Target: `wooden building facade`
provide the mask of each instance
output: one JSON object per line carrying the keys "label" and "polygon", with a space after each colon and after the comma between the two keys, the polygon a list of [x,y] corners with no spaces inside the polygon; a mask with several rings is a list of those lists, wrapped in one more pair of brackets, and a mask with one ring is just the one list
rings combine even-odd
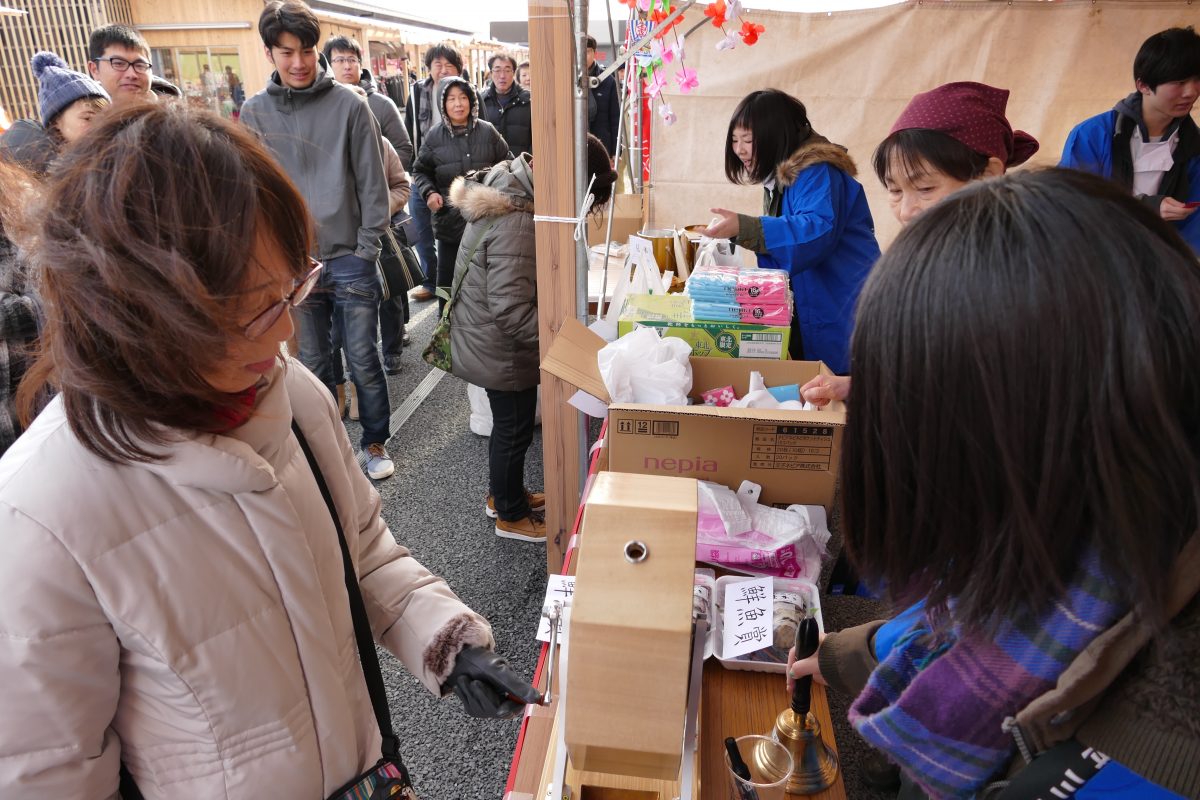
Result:
{"label": "wooden building facade", "polygon": [[31,60],[36,51],[47,50],[55,52],[75,69],[86,71],[88,37],[95,28],[114,23],[133,24],[131,0],[76,0],[72,2],[56,2],[44,0],[5,0],[5,5],[26,13],[0,16],[0,104],[12,119],[38,116],[37,83],[32,74]]}
{"label": "wooden building facade", "polygon": [[[86,70],[88,36],[94,28],[111,23],[129,24],[141,33],[150,45],[154,73],[178,86],[189,103],[210,107],[228,117],[236,117],[241,101],[264,88],[272,72],[256,28],[264,0],[5,0],[26,15],[0,17],[0,104],[12,119],[37,116],[37,85],[29,64],[34,53],[45,48],[58,53],[75,69]],[[498,50],[512,51],[518,62],[527,58],[528,49],[473,39],[468,31],[430,24],[426,25],[367,11],[357,2],[326,2],[313,2],[313,10],[322,23],[322,43],[331,36],[343,35],[355,38],[363,47],[366,62],[389,95],[401,105],[407,97],[410,79],[424,75],[423,55],[432,44],[449,40],[463,53],[466,74],[479,86],[487,77],[487,59]]]}

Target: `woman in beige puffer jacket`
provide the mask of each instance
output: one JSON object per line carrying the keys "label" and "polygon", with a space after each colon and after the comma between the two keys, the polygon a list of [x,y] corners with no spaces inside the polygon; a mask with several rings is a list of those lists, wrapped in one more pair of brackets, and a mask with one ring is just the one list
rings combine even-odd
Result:
{"label": "woman in beige puffer jacket", "polygon": [[[434,694],[513,691],[492,648],[491,628],[396,542],[380,515],[381,501],[356,461],[328,390],[298,362],[277,355],[292,326],[286,309],[305,295],[319,269],[306,265],[312,237],[301,197],[251,135],[213,115],[170,104],[114,113],[70,155],[48,190],[37,259],[46,301],[45,358],[30,371],[32,386],[51,379],[62,391],[0,461],[0,793],[6,798],[114,798],[122,763],[146,798],[324,798],[379,761],[381,741],[357,653],[336,529],[292,428],[293,420],[307,439],[332,496],[375,637]],[[499,703],[495,715],[512,714],[521,705]]]}

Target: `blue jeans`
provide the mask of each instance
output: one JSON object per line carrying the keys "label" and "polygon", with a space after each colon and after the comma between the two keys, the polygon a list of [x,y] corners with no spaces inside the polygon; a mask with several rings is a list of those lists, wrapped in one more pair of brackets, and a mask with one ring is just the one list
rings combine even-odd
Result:
{"label": "blue jeans", "polygon": [[415,190],[410,197],[409,206],[409,212],[413,220],[411,228],[413,234],[411,243],[416,251],[426,278],[423,286],[430,291],[434,291],[437,268],[437,258],[431,221],[431,213],[422,197]]}
{"label": "blue jeans", "polygon": [[361,446],[365,449],[371,443],[385,444],[388,440],[390,409],[387,384],[376,345],[378,338],[378,315],[381,291],[375,264],[351,255],[328,260],[315,291],[294,311],[301,362],[321,379],[333,395],[341,365],[334,365],[331,332],[335,323],[335,307],[341,319],[342,341],[352,380],[357,391],[362,432]]}
{"label": "blue jeans", "polygon": [[[400,357],[402,353],[405,328],[410,316],[407,293],[379,303],[379,329],[384,359],[390,356]],[[346,377],[342,350],[343,344],[341,315],[335,307],[331,331],[332,347],[332,366],[336,384],[344,384]]]}

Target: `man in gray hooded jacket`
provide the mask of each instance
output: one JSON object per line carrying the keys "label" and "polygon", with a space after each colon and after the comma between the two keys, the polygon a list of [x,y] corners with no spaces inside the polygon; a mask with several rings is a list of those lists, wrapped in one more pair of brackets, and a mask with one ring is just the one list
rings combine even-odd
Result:
{"label": "man in gray hooded jacket", "polygon": [[392,476],[395,467],[384,447],[389,437],[390,410],[386,380],[376,345],[381,288],[376,267],[382,234],[389,223],[388,189],[384,169],[380,130],[367,104],[355,92],[333,80],[327,61],[315,49],[320,36],[320,24],[308,6],[296,0],[271,0],[260,15],[259,26],[267,57],[276,68],[266,89],[245,101],[240,119],[259,135],[305,198],[316,224],[317,258],[326,264],[317,288],[295,311],[301,361],[335,392],[330,331],[336,305],[343,324],[343,344],[358,397],[368,475],[377,480]]}

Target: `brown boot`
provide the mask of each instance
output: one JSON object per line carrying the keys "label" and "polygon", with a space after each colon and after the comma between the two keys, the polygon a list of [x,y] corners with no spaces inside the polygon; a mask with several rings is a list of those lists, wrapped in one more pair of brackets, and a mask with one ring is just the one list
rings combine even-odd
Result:
{"label": "brown boot", "polygon": [[351,381],[345,384],[349,402],[348,409],[348,418],[353,421],[359,421],[359,412],[358,399],[355,386]]}
{"label": "brown boot", "polygon": [[[527,503],[532,511],[544,512],[545,507],[545,495],[541,492],[531,492],[526,489],[525,492]],[[498,514],[495,505],[493,496],[489,494],[486,501],[485,512],[487,516],[494,519],[498,519]]]}
{"label": "brown boot", "polygon": [[346,391],[346,387],[344,383],[340,383],[336,385],[336,402],[339,416],[344,418],[347,413]]}
{"label": "brown boot", "polygon": [[533,543],[541,543],[546,541],[546,529],[543,512],[532,512],[523,519],[512,521],[496,520],[495,532],[498,537]]}

